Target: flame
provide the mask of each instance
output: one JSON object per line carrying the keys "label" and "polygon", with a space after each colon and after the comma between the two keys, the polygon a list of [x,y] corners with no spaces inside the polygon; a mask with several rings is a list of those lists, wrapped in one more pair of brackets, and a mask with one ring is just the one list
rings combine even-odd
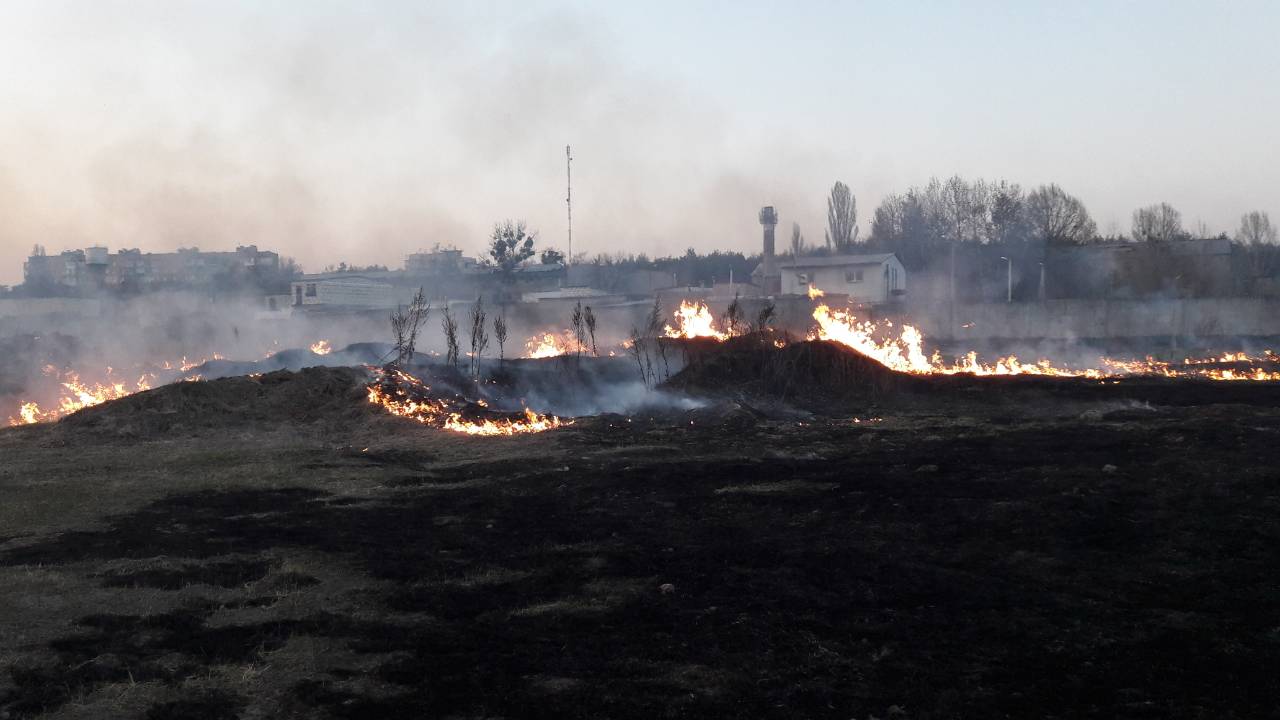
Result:
{"label": "flame", "polygon": [[1122,375],[1160,375],[1168,377],[1198,377],[1216,380],[1242,380],[1271,381],[1280,380],[1280,371],[1269,371],[1260,367],[1238,368],[1204,367],[1208,365],[1232,363],[1280,362],[1280,358],[1269,350],[1259,359],[1243,353],[1226,353],[1217,358],[1187,359],[1179,366],[1150,357],[1140,360],[1101,359],[1102,368],[1073,368],[1057,366],[1047,359],[1025,364],[1012,354],[989,364],[980,362],[976,352],[971,351],[947,364],[937,351],[927,356],[923,350],[924,339],[919,330],[910,325],[903,325],[896,336],[885,331],[874,322],[860,320],[849,311],[833,309],[823,303],[814,310],[813,316],[818,326],[814,338],[839,342],[894,370],[917,374],[1031,375],[1065,377],[1101,378]]}
{"label": "flame", "polygon": [[[106,368],[101,382],[91,382],[83,380],[79,372],[72,370],[64,371],[53,365],[47,365],[42,368],[43,375],[54,379],[59,387],[56,400],[43,406],[39,401],[23,400],[20,404],[16,416],[7,417],[8,425],[12,426],[55,421],[78,410],[153,388],[160,380],[156,373],[139,370],[138,380],[121,380],[116,377],[118,373],[111,367]],[[212,360],[221,360],[225,357],[217,352],[206,358],[190,359],[184,355],[179,361],[165,361],[157,366],[149,364],[143,367],[182,373],[175,381],[197,381],[201,379],[200,374],[189,374],[189,371]]]}
{"label": "flame", "polygon": [[[151,388],[152,375],[144,375],[135,382],[116,381],[109,379],[103,383],[89,383],[82,381],[78,373],[71,371],[63,373],[53,366],[46,366],[43,370],[44,374],[56,378],[62,388],[62,393],[55,406],[45,410],[35,401],[23,402],[19,408],[17,417],[10,416],[7,423],[11,426],[53,421],[87,407],[93,406]],[[113,369],[107,368],[107,376],[113,375]]]}
{"label": "flame", "polygon": [[190,370],[213,360],[224,360],[224,356],[218,353],[213,353],[210,357],[191,360],[184,355],[180,361],[164,361],[160,366],[161,369],[168,370],[178,370],[185,373]]}
{"label": "flame", "polygon": [[379,375],[368,387],[368,401],[381,407],[391,414],[450,431],[471,435],[492,436],[537,433],[571,424],[571,422],[552,415],[541,415],[525,407],[523,419],[484,419],[477,421],[465,419],[445,401],[428,395],[430,388],[419,379],[402,371],[378,371]]}
{"label": "flame", "polygon": [[812,300],[825,296],[825,292],[819,288],[811,284],[807,288],[808,297]]}
{"label": "flame", "polygon": [[546,332],[532,336],[525,342],[525,358],[536,359],[555,357],[575,353],[590,353],[589,347],[579,344],[571,331],[566,329],[562,331],[560,336],[550,332]]}
{"label": "flame", "polygon": [[1268,349],[1262,357],[1252,357],[1245,353],[1224,353],[1221,357],[1198,358],[1184,358],[1180,366],[1148,356],[1142,360],[1124,360],[1104,358],[1103,363],[1118,373],[1131,374],[1159,375],[1169,377],[1201,377],[1215,380],[1228,381],[1250,380],[1255,381],[1280,381],[1280,371],[1269,371],[1261,367],[1231,368],[1205,367],[1218,364],[1251,364],[1261,362],[1280,362],[1275,354]]}
{"label": "flame", "polygon": [[705,302],[701,301],[692,302],[687,300],[682,300],[680,306],[673,314],[677,326],[666,325],[664,329],[665,336],[672,338],[712,338],[723,341],[729,338],[729,334],[716,329],[715,319]]}
{"label": "flame", "polygon": [[332,349],[328,341],[322,339],[310,345],[310,351],[317,355],[327,355],[331,353]]}

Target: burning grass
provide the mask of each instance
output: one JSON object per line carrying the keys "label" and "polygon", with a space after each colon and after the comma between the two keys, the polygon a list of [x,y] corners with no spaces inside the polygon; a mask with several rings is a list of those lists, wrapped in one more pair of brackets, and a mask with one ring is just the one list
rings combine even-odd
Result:
{"label": "burning grass", "polygon": [[551,332],[544,332],[535,335],[526,340],[524,358],[529,359],[540,359],[556,357],[573,354],[590,354],[590,348],[579,342],[570,330],[567,329],[558,334]]}
{"label": "burning grass", "polygon": [[944,375],[967,374],[978,376],[1026,375],[1055,377],[1104,378],[1132,375],[1156,375],[1168,377],[1194,377],[1225,381],[1238,380],[1271,381],[1280,380],[1280,368],[1276,367],[1278,357],[1269,351],[1260,357],[1251,357],[1243,353],[1227,353],[1218,358],[1186,359],[1180,364],[1157,360],[1151,357],[1140,360],[1126,360],[1104,357],[1096,368],[1075,368],[1056,364],[1045,357],[1028,364],[1012,354],[988,363],[981,362],[976,351],[970,351],[948,363],[937,350],[926,354],[924,335],[913,325],[903,325],[896,333],[892,322],[877,323],[859,318],[850,310],[834,309],[822,302],[812,311],[817,328],[811,335],[812,339],[829,340],[845,345],[895,371],[924,375]]}
{"label": "burning grass", "polygon": [[723,341],[728,339],[731,334],[718,328],[716,319],[705,302],[684,300],[673,314],[675,325],[667,324],[663,330],[664,336],[668,338],[681,338],[685,339],[710,338]]}
{"label": "burning grass", "polygon": [[121,398],[177,380],[198,380],[200,376],[191,374],[192,370],[210,361],[224,359],[216,353],[209,358],[190,359],[185,356],[175,361],[165,361],[157,365],[138,366],[128,373],[109,367],[97,374],[98,380],[85,380],[79,371],[47,365],[42,368],[42,376],[47,379],[49,386],[43,393],[49,400],[20,400],[17,412],[7,418],[8,425],[13,426],[54,421],[85,408]]}
{"label": "burning grass", "polygon": [[527,407],[518,413],[503,413],[491,410],[483,400],[471,402],[460,396],[446,396],[435,391],[419,378],[397,369],[377,369],[374,380],[368,385],[368,401],[395,416],[411,419],[422,424],[467,435],[496,436],[538,433],[568,425],[572,422],[555,416],[536,413]]}

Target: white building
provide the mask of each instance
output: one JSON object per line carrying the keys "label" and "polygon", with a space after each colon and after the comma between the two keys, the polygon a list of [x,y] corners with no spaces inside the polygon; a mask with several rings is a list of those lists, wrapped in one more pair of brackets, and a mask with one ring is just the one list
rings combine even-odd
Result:
{"label": "white building", "polygon": [[811,287],[834,294],[847,294],[851,300],[871,303],[886,302],[906,292],[906,271],[895,254],[885,254],[787,258],[780,263],[783,295],[805,295]]}
{"label": "white building", "polygon": [[292,283],[292,298],[294,306],[326,305],[359,308],[392,308],[403,301],[396,287],[381,276],[387,273],[335,273],[315,275],[307,275]]}

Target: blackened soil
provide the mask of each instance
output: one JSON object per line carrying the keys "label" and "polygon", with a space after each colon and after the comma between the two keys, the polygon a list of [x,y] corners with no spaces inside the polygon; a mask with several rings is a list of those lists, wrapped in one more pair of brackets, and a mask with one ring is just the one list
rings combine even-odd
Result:
{"label": "blackened soil", "polygon": [[[0,706],[14,717],[32,716],[111,683],[152,681],[173,686],[209,667],[252,662],[298,638],[318,638],[370,659],[370,665],[332,668],[293,680],[272,712],[280,716],[362,718],[481,717],[604,717],[1275,718],[1280,678],[1280,419],[1267,409],[1208,407],[1053,421],[778,424],[750,427],[585,421],[561,434],[570,459],[545,462],[535,455],[440,468],[424,453],[376,452],[370,466],[404,465],[393,487],[356,502],[304,487],[179,494],[108,519],[102,529],[65,533],[0,553],[0,566],[89,564],[163,557],[186,562],[181,575],[98,576],[101,583],[133,582],[163,588],[200,583],[222,586],[254,580],[266,566],[226,558],[326,557],[377,582],[362,600],[377,610],[356,615],[323,609],[232,624],[210,622],[216,603],[188,603],[168,612],[90,614],[46,648],[56,660],[14,662]],[[239,688],[151,707],[149,717],[234,717],[245,701]],[[243,606],[274,610],[268,599],[251,596]],[[299,584],[321,591],[327,585],[303,575]]]}
{"label": "blackened soil", "polygon": [[205,584],[228,588],[238,587],[262,578],[267,574],[269,565],[265,560],[231,560],[187,565],[173,569],[161,568],[124,572],[108,573],[104,578],[104,585],[111,587],[145,587],[174,590],[193,584]]}

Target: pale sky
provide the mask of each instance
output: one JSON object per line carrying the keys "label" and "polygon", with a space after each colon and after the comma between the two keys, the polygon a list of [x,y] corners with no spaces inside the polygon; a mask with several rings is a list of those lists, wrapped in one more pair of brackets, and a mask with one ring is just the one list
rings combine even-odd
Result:
{"label": "pale sky", "polygon": [[295,257],[310,271],[338,261],[400,265],[404,253],[441,243],[480,254],[493,221],[525,218],[547,245],[565,246],[564,145],[574,145],[574,251],[677,253],[687,247],[758,251],[757,208],[775,204],[785,229],[796,220],[811,241],[821,241],[827,191],[838,178],[855,190],[863,229],[884,194],[953,174],[1036,184],[1055,181],[1086,202],[1102,231],[1127,231],[1132,208],[1165,200],[1213,231],[1233,231],[1242,213],[1258,208],[1280,216],[1280,2],[913,3],[595,2],[73,2],[0,0],[0,284],[20,282],[22,261],[35,242],[52,252],[94,244],[162,251],[190,245],[212,250],[252,243]]}

